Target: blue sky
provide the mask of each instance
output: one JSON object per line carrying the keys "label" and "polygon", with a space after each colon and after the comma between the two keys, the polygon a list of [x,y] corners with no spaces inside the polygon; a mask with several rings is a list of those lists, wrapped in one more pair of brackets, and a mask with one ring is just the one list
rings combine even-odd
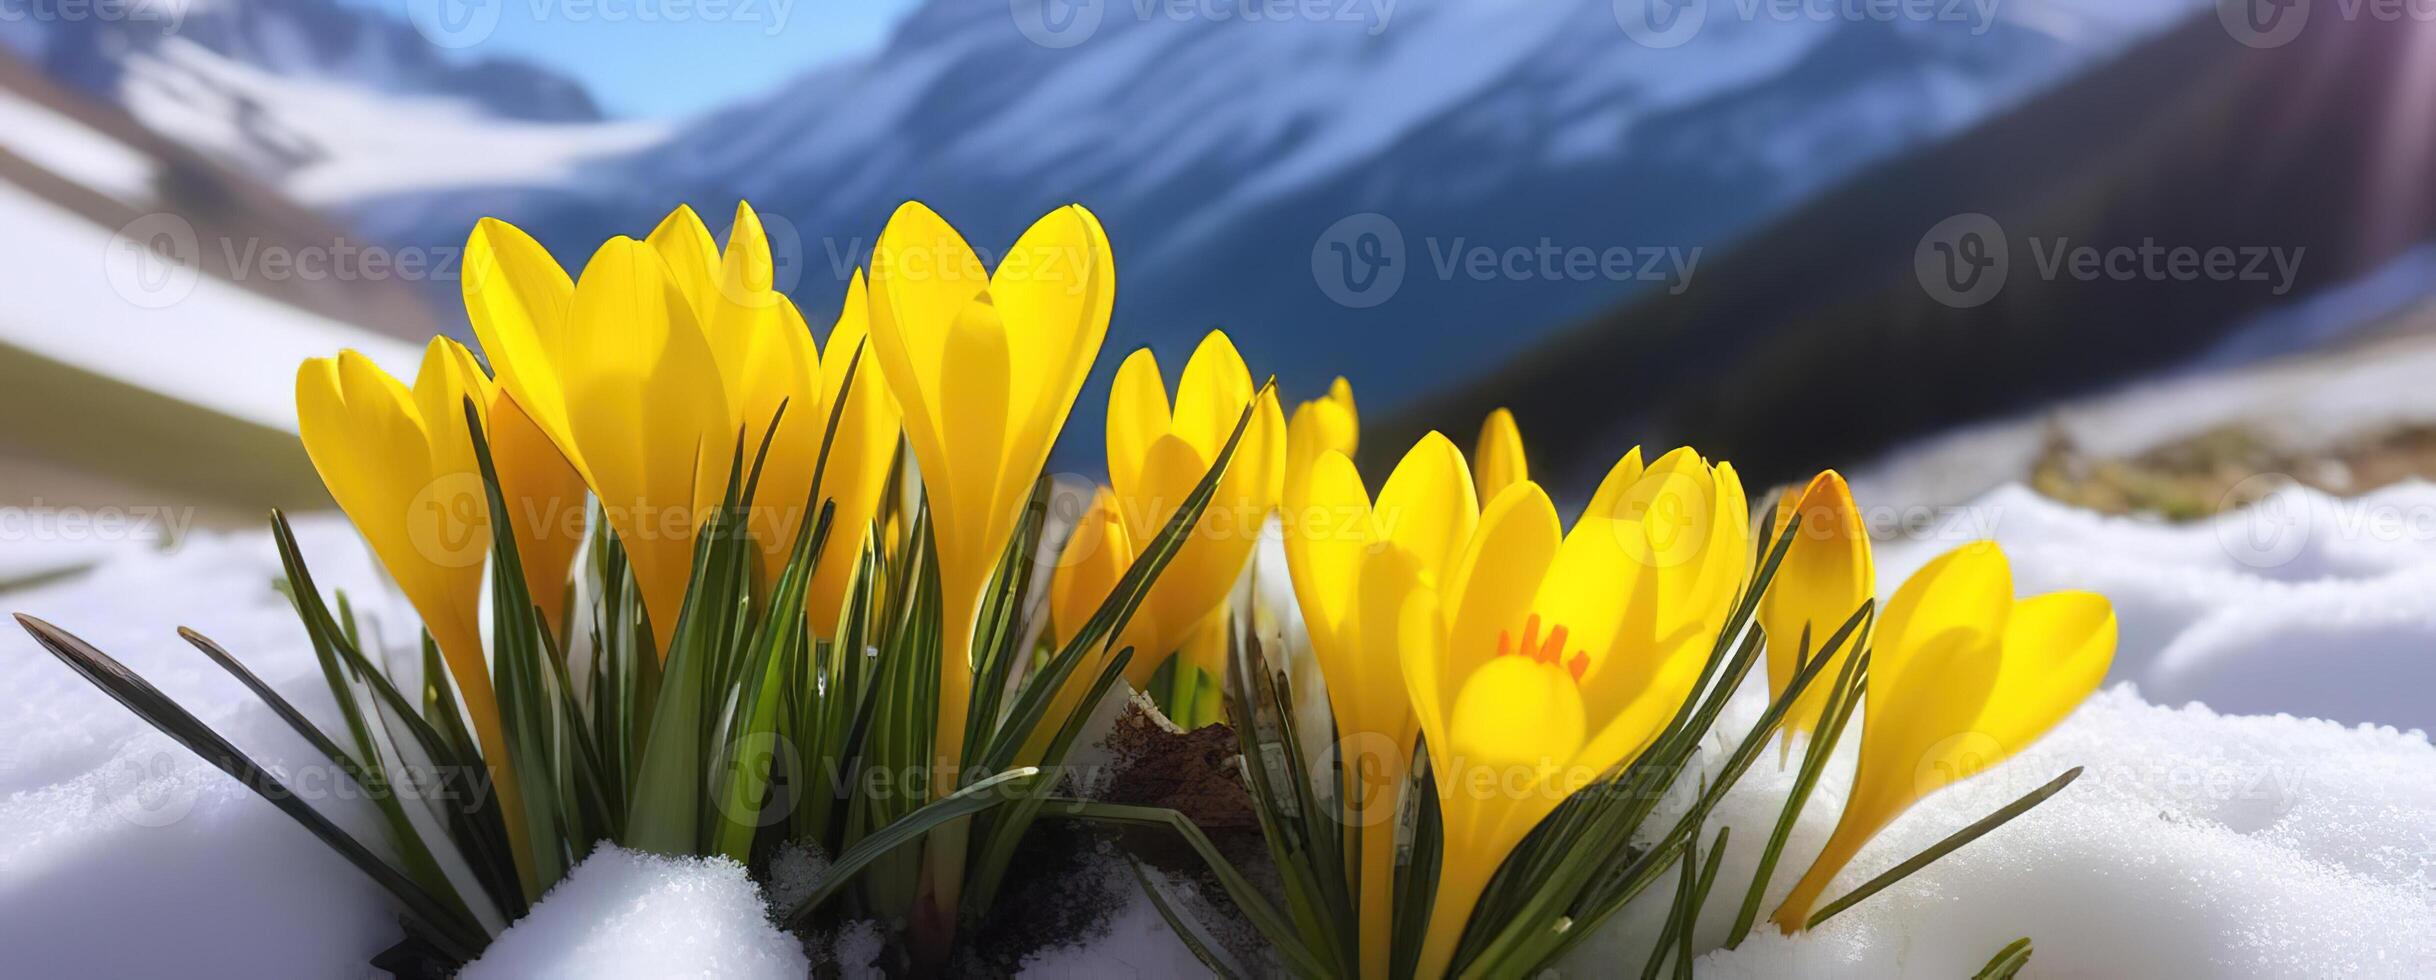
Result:
{"label": "blue sky", "polygon": [[877,48],[892,27],[920,0],[340,0],[348,5],[381,10],[404,20],[415,6],[453,5],[455,11],[487,5],[498,10],[496,24],[484,38],[458,51],[461,58],[511,57],[543,64],[583,80],[607,113],[624,117],[675,117],[708,110],[769,89],[812,66]]}

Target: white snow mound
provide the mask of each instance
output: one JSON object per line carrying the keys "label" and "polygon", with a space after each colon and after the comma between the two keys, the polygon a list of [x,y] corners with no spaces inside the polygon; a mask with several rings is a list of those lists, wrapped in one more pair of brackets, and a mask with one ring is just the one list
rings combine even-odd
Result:
{"label": "white snow mound", "polygon": [[2110,679],[2134,681],[2147,698],[2162,704],[2202,703],[2227,714],[2277,714],[2436,731],[2436,592],[2436,486],[2414,480],[2346,499],[2288,484],[2251,507],[2187,525],[2097,514],[2061,504],[2018,486],[2003,487],[1965,506],[1871,513],[1869,499],[1859,501],[1874,521],[1912,523],[1912,530],[1877,547],[1877,576],[1882,597],[1926,561],[1969,540],[1994,538],[2010,557],[2018,595],[2082,588],[2109,597],[2120,619],[2120,640]]}
{"label": "white snow mound", "polygon": [[[2073,766],[2086,767],[2081,778],[2037,808],[1797,938],[1778,937],[1763,917],[1800,876],[1834,824],[1848,788],[1853,746],[1849,738],[1805,812],[1771,884],[1758,931],[1737,950],[1715,952],[1698,963],[1701,975],[1721,977],[1953,977],[1973,975],[2005,944],[2029,936],[2036,950],[2026,976],[2410,977],[2436,975],[2436,750],[2421,733],[2282,717],[2220,716],[2202,707],[2168,708],[2147,704],[2129,684],[2098,693],[2043,741],[1981,776],[1928,797],[1874,840],[1825,893],[1833,899]],[[1799,763],[1799,747],[1783,771],[1768,751],[1714,814],[1702,838],[1705,848],[1720,826],[1731,827],[1730,843],[1696,939],[1702,951],[1722,945]],[[1672,895],[1672,874],[1567,961],[1569,975],[1604,975],[1603,965],[1637,968]],[[1719,728],[1740,735],[1763,707],[1756,685],[1729,707]],[[1705,749],[1706,766],[1724,760],[1722,737]],[[1664,812],[1682,813],[1681,793]]]}
{"label": "white snow mound", "polygon": [[550,978],[573,980],[658,980],[677,977],[714,977],[729,980],[801,980],[811,968],[800,942],[770,921],[766,902],[741,865],[722,858],[673,858],[627,851],[604,844],[547,893],[526,917],[500,935],[483,955],[460,974],[464,980]]}

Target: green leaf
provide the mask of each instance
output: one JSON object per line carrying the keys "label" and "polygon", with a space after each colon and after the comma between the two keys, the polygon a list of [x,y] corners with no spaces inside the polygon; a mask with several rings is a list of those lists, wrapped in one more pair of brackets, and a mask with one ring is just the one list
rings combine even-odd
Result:
{"label": "green leaf", "polygon": [[419,884],[470,918],[473,914],[456,894],[415,825],[408,818],[387,778],[366,768],[303,715],[293,704],[265,683],[216,642],[189,628],[179,627],[179,635],[239,681],[305,741],[341,770],[380,810],[409,873]]}
{"label": "green leaf", "polygon": [[2026,966],[2032,955],[2031,939],[2023,937],[2004,947],[1978,972],[1974,974],[1972,980],[2011,980]]}
{"label": "green leaf", "polygon": [[1004,788],[1015,788],[1041,774],[1037,768],[1025,767],[996,775],[967,786],[950,795],[924,805],[904,817],[867,836],[839,855],[810,893],[796,903],[782,920],[795,926],[857,876],[863,867],[949,822],[968,818],[1005,802]]}

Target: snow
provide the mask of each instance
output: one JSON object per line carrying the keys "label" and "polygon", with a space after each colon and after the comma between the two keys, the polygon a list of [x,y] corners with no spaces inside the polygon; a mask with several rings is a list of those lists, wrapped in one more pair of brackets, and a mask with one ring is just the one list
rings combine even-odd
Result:
{"label": "snow", "polygon": [[[8,950],[11,974],[26,976],[359,976],[370,957],[399,938],[395,917],[374,885],[275,809],[149,727],[59,663],[10,622],[0,641],[0,811],[0,949]],[[133,545],[86,577],[7,594],[7,609],[37,613],[125,662],[265,765],[295,771],[319,758],[234,681],[177,638],[174,627],[188,625],[219,641],[328,731],[341,724],[293,613],[269,586],[279,565],[267,535],[196,533],[173,553]],[[382,635],[402,639],[413,622],[401,601],[384,594],[353,531],[331,517],[300,522],[297,531],[325,588],[344,588]],[[321,810],[379,847],[375,820],[360,800],[314,800]],[[128,922],[144,923],[142,942],[127,942]]]}
{"label": "snow", "polygon": [[[1098,931],[1074,943],[1037,952],[1026,958],[1017,974],[1022,977],[1085,980],[1130,980],[1141,977],[1207,976],[1210,971],[1177,936],[1142,890],[1120,856],[1104,850],[1074,884],[1079,902],[1097,902],[1114,895],[1118,905]],[[1143,871],[1190,921],[1205,924],[1218,922],[1209,903],[1193,885],[1144,864]]]}
{"label": "snow", "polygon": [[65,177],[122,203],[139,204],[152,200],[156,170],[149,156],[51,107],[45,106],[14,92],[0,91],[0,147],[55,175]]}
{"label": "snow", "polygon": [[[1996,769],[1927,798],[1865,849],[1827,892],[1841,894],[2072,766],[2087,766],[2084,776],[2043,805],[1802,936],[1784,939],[1763,927],[1742,948],[1707,955],[1697,972],[1711,977],[1950,977],[1971,975],[2004,945],[2027,935],[2036,948],[2028,976],[2423,976],[2436,969],[2436,753],[2422,733],[2291,718],[2225,716],[2197,706],[2176,709],[2149,704],[2127,683],[2098,694],[2048,737]],[[1696,943],[1705,951],[1721,945],[1792,776],[1770,754],[1728,796],[1707,828],[1733,827],[1716,890],[1704,910]],[[1567,964],[1587,976],[1593,963],[1637,963],[1671,896],[1671,883],[1655,889],[1576,952]],[[1768,897],[1780,898],[1824,841],[1847,785],[1852,746],[1847,743],[1806,810]],[[1723,730],[1744,731],[1762,706],[1754,688],[1725,713]],[[1711,740],[1703,764],[1722,760],[1722,740]]]}
{"label": "snow", "polygon": [[[161,394],[205,410],[280,431],[295,432],[294,370],[301,360],[353,347],[395,375],[411,378],[420,359],[420,347],[289,306],[240,286],[199,273],[192,261],[221,242],[198,240],[195,227],[172,213],[149,214],[114,233],[17,186],[0,183],[0,224],[13,232],[0,240],[0,263],[22,282],[42,284],[42,288],[15,291],[0,318],[0,348],[18,348],[41,358]],[[190,260],[180,265],[146,249],[157,241]]]}
{"label": "snow", "polygon": [[[2073,765],[2087,775],[2045,805],[1803,938],[1763,936],[1700,963],[1711,976],[1966,976],[2013,938],[2034,939],[2033,975],[2414,975],[2436,971],[2436,758],[2424,734],[2358,723],[2427,728],[2436,633],[2436,487],[2410,483],[2351,500],[2284,490],[2258,512],[2182,527],[2080,513],[2011,487],[1942,513],[1879,551],[1884,586],[1969,534],[2005,542],[2021,592],[2087,587],[2111,596],[2124,623],[2114,682],[2046,739],[1987,775],[1930,797],[1862,854],[1830,893],[1835,895]],[[353,976],[398,933],[384,897],[276,812],[161,738],[13,630],[0,644],[0,880],[0,945],[26,975]],[[278,564],[265,534],[196,531],[167,551],[132,543],[86,575],[8,594],[8,608],[37,613],[123,659],[265,763],[295,771],[312,753],[171,632],[185,623],[221,641],[320,723],[335,729],[335,712],[287,605],[270,588]],[[761,893],[734,866],[607,852],[596,856],[499,944],[478,976],[589,969],[604,957],[642,964],[659,975],[838,963],[849,976],[871,967],[881,944],[869,922],[798,942],[768,924]],[[1114,860],[1077,883],[1118,899],[1103,932],[1033,956],[1032,975],[1163,975],[1201,970]],[[389,647],[401,647],[413,624],[343,522],[309,515],[298,528],[324,589],[345,587]],[[1702,943],[1716,945],[1789,778],[1768,756],[1726,801],[1717,819],[1737,829]],[[1575,973],[1610,973],[1667,895],[1663,884],[1582,949]],[[1843,794],[1849,758],[1830,769],[1776,879],[1781,891],[1820,843]],[[323,811],[378,842],[371,814],[351,800],[315,799]],[[783,861],[773,892],[796,890],[823,862],[809,850]],[[1720,730],[1739,733],[1758,709],[1750,695],[1729,710]],[[1268,553],[1252,587],[1276,594]],[[119,941],[128,921],[145,923],[147,943]],[[1191,887],[1171,881],[1169,895],[1202,909]]]}
{"label": "snow", "polygon": [[522,920],[497,937],[485,954],[459,974],[465,980],[565,978],[572,980],[656,980],[675,977],[793,980],[809,975],[810,965],[798,941],[769,921],[767,905],[741,864],[722,858],[671,858],[602,846],[576,867]]}
{"label": "snow", "polygon": [[2146,697],[2163,705],[2199,701],[2227,713],[2277,713],[2436,731],[2436,702],[2424,694],[2436,687],[2436,486],[2413,481],[2352,498],[2339,498],[2294,485],[2277,490],[2253,507],[2187,526],[2101,515],[2063,506],[2015,485],[2002,488],[1965,506],[1926,511],[1936,518],[1904,539],[1877,548],[1880,591],[1890,593],[1913,569],[1965,540],[1988,537],[2001,542],[2012,561],[2017,590],[2025,594],[2074,587],[2110,596],[2121,621],[2121,640],[2111,677],[2136,682]]}
{"label": "snow", "polygon": [[313,205],[339,205],[388,194],[472,187],[555,187],[575,178],[588,161],[632,152],[664,141],[672,127],[661,121],[554,123],[502,119],[465,100],[388,94],[343,82],[277,75],[217,54],[188,40],[166,38],[152,53],[131,55],[121,97],[129,111],[147,126],[177,140],[246,164],[250,170],[284,175],[280,185],[299,201]]}

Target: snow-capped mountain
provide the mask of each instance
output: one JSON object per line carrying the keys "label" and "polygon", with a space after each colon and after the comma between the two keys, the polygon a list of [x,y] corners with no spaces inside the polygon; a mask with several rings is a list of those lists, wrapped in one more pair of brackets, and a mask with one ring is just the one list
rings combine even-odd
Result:
{"label": "snow-capped mountain", "polygon": [[629,152],[665,140],[670,128],[656,121],[606,121],[580,82],[543,68],[509,59],[460,57],[433,44],[417,27],[384,11],[341,6],[329,0],[146,0],[124,18],[0,21],[0,44],[40,67],[53,81],[132,115],[147,127],[276,186],[308,205],[327,208],[368,197],[444,192],[467,188],[540,187],[564,183],[586,160]]}
{"label": "snow-capped mountain", "polygon": [[57,82],[113,102],[138,56],[181,42],[285,80],[337,82],[392,96],[453,98],[474,104],[500,118],[548,122],[595,122],[602,117],[590,95],[574,80],[528,63],[491,58],[457,58],[431,43],[413,24],[384,10],[343,6],[328,0],[149,0],[127,4],[127,16],[68,19],[9,18],[10,46],[39,64]]}
{"label": "snow-capped mountain", "polygon": [[[931,0],[909,14],[878,51],[811,70],[769,95],[680,124],[603,121],[574,84],[541,70],[437,52],[404,19],[321,0],[194,4],[173,34],[145,25],[46,25],[30,47],[51,72],[120,105],[153,129],[257,174],[374,238],[402,245],[455,246],[484,214],[530,228],[573,266],[606,234],[641,232],[680,199],[713,216],[751,199],[772,227],[797,296],[820,321],[897,203],[920,198],[955,220],[985,252],[1008,244],[1030,218],[1072,200],[1094,207],[1112,232],[1123,280],[1111,350],[1147,345],[1178,358],[1205,329],[1223,327],[1297,398],[1344,369],[1369,406],[1391,407],[1635,295],[1681,287],[1704,257],[1832,184],[1968,128],[2200,9],[2198,0],[2032,0],[1934,5],[1930,20],[1812,15],[1845,9],[1729,0],[1695,2],[1658,35],[1642,0],[1376,0],[1285,20],[1249,17],[1247,5],[1045,0]],[[1111,356],[1082,401],[1077,430],[1093,432]],[[431,301],[450,316],[455,290],[433,286]]]}
{"label": "snow-capped mountain", "polygon": [[[358,202],[353,213],[378,234],[417,242],[456,239],[481,212],[518,220],[576,264],[604,234],[640,232],[677,199],[717,216],[747,198],[798,236],[796,294],[813,311],[833,303],[893,207],[909,197],[933,204],[985,250],[1005,246],[1030,218],[1071,200],[1089,204],[1111,229],[1122,279],[1112,350],[1144,344],[1179,357],[1203,330],[1223,326],[1297,398],[1344,368],[1368,404],[1387,405],[1516,351],[1538,335],[1643,290],[1677,285],[1704,252],[1855,171],[1954,133],[2137,40],[2195,6],[2186,0],[2004,4],[1986,22],[1777,19],[1762,5],[1716,2],[1689,43],[1659,48],[1626,31],[1636,0],[1390,3],[1344,7],[1346,18],[1284,22],[1171,15],[1171,5],[1081,3],[1059,33],[1019,4],[940,0],[921,7],[871,57],[814,71],[762,100],[708,116],[575,187],[438,200],[422,195]],[[1076,421],[1087,432],[1103,390],[1095,381]]]}

